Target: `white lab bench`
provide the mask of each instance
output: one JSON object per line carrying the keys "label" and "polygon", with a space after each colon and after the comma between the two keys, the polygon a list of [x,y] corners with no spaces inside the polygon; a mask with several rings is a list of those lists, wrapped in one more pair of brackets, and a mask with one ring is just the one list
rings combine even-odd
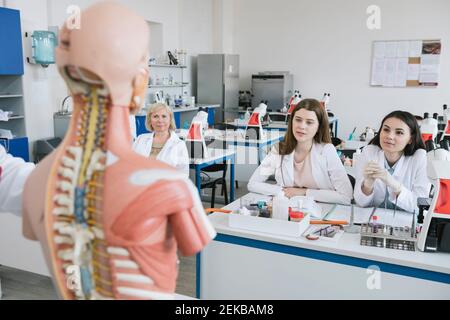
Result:
{"label": "white lab bench", "polygon": [[[197,256],[197,296],[203,299],[450,299],[450,254],[438,253],[412,252],[383,248],[360,246],[360,234],[344,233],[338,241],[322,240],[311,241],[301,237],[288,237],[232,228],[228,227],[228,215],[223,213],[213,213],[209,217],[218,234],[214,240]],[[233,209],[239,208],[239,199],[224,208]]]}
{"label": "white lab bench", "polygon": [[[208,147],[217,148],[226,148],[234,150],[236,153],[236,180],[241,181],[248,181],[251,176],[265,156],[272,145],[276,144],[284,138],[284,132],[269,130],[264,130],[265,134],[265,137],[261,139],[245,139],[245,130],[228,130],[224,131],[215,129],[205,130],[205,140],[211,139],[215,141]],[[186,138],[188,130],[183,129],[179,129],[175,131],[182,140]]]}
{"label": "white lab bench", "polygon": [[230,164],[230,170],[226,170],[229,176],[229,196],[230,202],[234,201],[235,188],[235,165],[236,151],[229,149],[216,149],[208,148],[208,157],[202,158],[190,158],[190,167],[195,169],[195,184],[198,190],[199,194],[201,194],[201,180],[200,173],[201,169],[202,169],[215,164],[220,164],[226,162]]}

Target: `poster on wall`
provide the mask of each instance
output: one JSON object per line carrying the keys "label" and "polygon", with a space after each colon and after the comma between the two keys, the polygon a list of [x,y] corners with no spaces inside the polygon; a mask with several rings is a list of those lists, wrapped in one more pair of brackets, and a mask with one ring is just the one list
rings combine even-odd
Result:
{"label": "poster on wall", "polygon": [[441,40],[404,40],[402,41],[374,41],[373,46],[372,71],[370,83],[371,86],[386,87],[437,87],[439,82],[441,45]]}

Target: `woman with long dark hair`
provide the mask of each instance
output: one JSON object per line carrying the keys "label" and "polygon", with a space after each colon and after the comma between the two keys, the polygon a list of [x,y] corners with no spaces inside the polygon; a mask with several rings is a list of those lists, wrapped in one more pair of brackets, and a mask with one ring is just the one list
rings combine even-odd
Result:
{"label": "woman with long dark hair", "polygon": [[426,152],[417,121],[411,113],[403,111],[393,111],[384,118],[377,134],[364,149],[356,165],[356,179],[354,197],[357,204],[364,207],[385,205],[383,206],[389,209],[397,208],[412,212],[417,208],[417,197],[428,197],[430,189],[430,183],[427,177],[426,164]]}
{"label": "woman with long dark hair", "polygon": [[[269,195],[276,195],[283,191],[287,197],[300,196],[312,196],[318,201],[349,204],[352,198],[352,187],[345,170],[331,141],[327,115],[324,109],[316,99],[303,99],[295,108],[292,113],[284,140],[274,147],[251,177],[248,186],[249,191]],[[275,175],[276,185],[265,183],[270,175]]]}

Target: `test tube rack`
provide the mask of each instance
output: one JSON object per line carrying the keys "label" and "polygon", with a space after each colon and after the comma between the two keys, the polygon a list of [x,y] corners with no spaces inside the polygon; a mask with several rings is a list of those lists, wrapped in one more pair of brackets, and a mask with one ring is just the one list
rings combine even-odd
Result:
{"label": "test tube rack", "polygon": [[368,223],[361,225],[361,239],[360,244],[366,246],[380,247],[401,250],[412,251],[416,251],[417,233],[415,229],[407,226],[403,227],[396,227],[389,225]]}

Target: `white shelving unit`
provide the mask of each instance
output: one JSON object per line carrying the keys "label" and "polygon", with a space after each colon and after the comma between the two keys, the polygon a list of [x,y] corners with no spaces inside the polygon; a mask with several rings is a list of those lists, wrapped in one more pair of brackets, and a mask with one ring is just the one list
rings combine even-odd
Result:
{"label": "white shelving unit", "polygon": [[0,121],[0,129],[10,130],[14,137],[22,137],[26,136],[25,118],[24,109],[22,77],[18,75],[0,75],[0,109],[4,111],[11,111],[12,115],[8,121]]}
{"label": "white shelving unit", "polygon": [[[155,102],[154,94],[157,92],[162,92],[164,99],[168,93],[171,98],[171,104],[174,105],[174,98],[175,94],[178,97],[183,95],[183,89],[190,84],[184,81],[185,77],[184,70],[188,67],[184,65],[154,64],[149,64],[150,72],[150,79],[147,93],[147,97],[146,104],[151,104]],[[170,83],[170,79],[172,79],[172,83]]]}

